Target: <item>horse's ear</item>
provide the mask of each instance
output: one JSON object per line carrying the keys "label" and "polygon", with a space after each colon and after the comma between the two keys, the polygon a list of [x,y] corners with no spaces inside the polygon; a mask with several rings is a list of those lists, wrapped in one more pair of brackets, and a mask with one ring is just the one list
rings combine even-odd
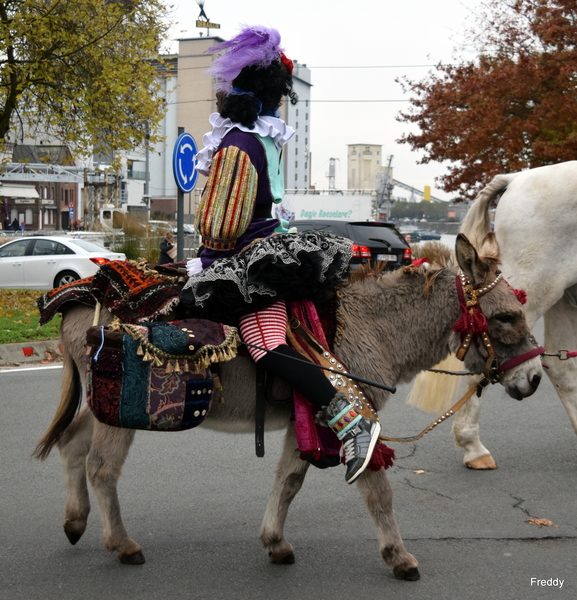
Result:
{"label": "horse's ear", "polygon": [[480,251],[480,255],[484,257],[491,258],[499,260],[500,251],[499,246],[497,242],[495,232],[489,232],[485,237]]}
{"label": "horse's ear", "polygon": [[477,252],[466,236],[461,233],[459,233],[456,240],[456,246],[455,251],[458,264],[465,275],[473,285],[475,285],[479,276],[477,265],[479,260]]}

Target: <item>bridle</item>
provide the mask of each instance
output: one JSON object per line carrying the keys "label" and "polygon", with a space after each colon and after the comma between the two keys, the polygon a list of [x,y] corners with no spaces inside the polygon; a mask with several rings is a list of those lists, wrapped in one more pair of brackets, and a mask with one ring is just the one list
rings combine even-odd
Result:
{"label": "bridle", "polygon": [[[448,410],[436,419],[418,435],[408,438],[393,438],[380,435],[379,439],[383,441],[406,442],[415,442],[438,425],[452,417],[471,397],[475,392],[479,396],[487,385],[498,383],[507,370],[545,353],[544,348],[538,345],[534,337],[530,336],[534,348],[524,353],[514,357],[500,364],[489,335],[487,319],[480,309],[478,299],[492,290],[502,281],[509,285],[503,278],[502,274],[498,272],[496,277],[489,285],[475,287],[461,270],[456,277],[456,282],[461,310],[461,316],[453,326],[453,330],[461,334],[461,344],[456,354],[457,359],[463,361],[472,343],[476,342],[478,346],[483,345],[488,355],[483,372],[483,378],[477,382]],[[433,371],[456,375],[469,375],[473,373],[458,373],[447,371],[431,370]],[[523,302],[518,291],[514,290],[521,303]]]}
{"label": "bridle", "polygon": [[453,330],[461,334],[461,344],[456,354],[459,360],[463,361],[472,343],[476,342],[478,346],[483,345],[488,355],[483,371],[484,377],[491,383],[498,383],[506,371],[518,365],[544,353],[545,349],[537,344],[532,335],[531,338],[534,348],[524,353],[514,357],[504,362],[500,363],[490,338],[487,320],[479,305],[479,298],[492,290],[501,282],[507,283],[503,278],[502,273],[498,272],[496,278],[490,283],[484,286],[474,286],[463,272],[459,271],[456,281],[461,311],[461,316],[453,326]]}

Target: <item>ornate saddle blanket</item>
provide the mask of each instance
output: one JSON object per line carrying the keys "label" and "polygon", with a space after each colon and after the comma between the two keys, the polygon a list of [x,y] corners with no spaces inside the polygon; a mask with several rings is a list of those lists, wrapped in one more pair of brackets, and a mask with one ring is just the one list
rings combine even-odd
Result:
{"label": "ornate saddle blanket", "polygon": [[139,323],[145,321],[151,321],[161,315],[170,312],[178,303],[179,294],[184,284],[182,269],[185,263],[178,263],[171,266],[154,267],[142,261],[111,261],[100,268],[95,276],[79,280],[50,291],[38,298],[37,303],[40,313],[40,325],[49,322],[57,312],[64,312],[67,304],[77,302],[90,306],[95,306],[97,300],[109,309],[114,316],[126,323]]}
{"label": "ornate saddle blanket", "polygon": [[127,428],[163,431],[178,431],[193,428],[200,424],[209,412],[212,402],[213,382],[208,370],[209,364],[231,359],[236,355],[237,331],[233,328],[198,319],[190,319],[171,323],[159,322],[140,325],[113,324],[112,328],[92,327],[87,332],[87,403],[98,420],[108,425]]}

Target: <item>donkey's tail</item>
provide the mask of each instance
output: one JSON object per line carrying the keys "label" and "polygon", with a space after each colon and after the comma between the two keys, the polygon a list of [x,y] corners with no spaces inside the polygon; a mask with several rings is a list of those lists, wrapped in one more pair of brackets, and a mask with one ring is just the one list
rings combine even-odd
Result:
{"label": "donkey's tail", "polygon": [[81,402],[82,394],[82,388],[80,375],[77,367],[70,353],[64,351],[63,360],[63,371],[60,400],[57,410],[50,425],[38,443],[32,454],[33,457],[43,460],[47,458],[53,447],[58,441],[60,437],[72,422],[77,412]]}
{"label": "donkey's tail", "polygon": [[483,241],[487,233],[491,232],[491,221],[489,211],[490,204],[494,197],[505,190],[518,173],[511,174],[502,174],[495,176],[492,180],[477,196],[468,211],[462,223],[460,230],[469,240],[475,248],[479,249],[483,246]]}

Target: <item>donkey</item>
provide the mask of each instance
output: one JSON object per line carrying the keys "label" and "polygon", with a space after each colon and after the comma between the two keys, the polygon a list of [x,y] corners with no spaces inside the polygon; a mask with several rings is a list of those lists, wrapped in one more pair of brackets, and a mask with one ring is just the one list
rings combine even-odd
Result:
{"label": "donkey", "polygon": [[[577,350],[577,245],[575,216],[577,187],[577,160],[515,173],[498,175],[480,192],[471,206],[460,229],[474,244],[482,240],[491,229],[491,207],[497,204],[494,222],[495,233],[500,249],[503,273],[512,286],[525,290],[527,299],[525,310],[527,323],[531,329],[540,317],[544,317],[545,335],[544,346],[551,354],[563,349]],[[472,469],[497,469],[497,464],[491,453],[481,442],[479,432],[479,421],[482,397],[474,397],[458,412],[453,428],[456,444],[464,450],[463,464]],[[545,358],[546,372],[566,410],[573,429],[577,434],[577,361]],[[455,378],[436,374],[424,373],[419,375],[411,393],[411,403],[426,409],[443,410],[444,404],[434,396],[443,394],[449,405],[455,392]],[[454,363],[448,362],[442,366],[450,370]]]}
{"label": "donkey", "polygon": [[[481,294],[478,307],[487,320],[488,334],[499,361],[506,361],[530,351],[532,344],[521,304],[512,290],[500,277],[498,270],[498,246],[490,233],[479,254],[463,235],[457,238],[456,253],[461,272],[455,268],[411,267],[349,282],[338,293],[338,309],[343,327],[342,338],[333,349],[352,374],[390,386],[409,381],[420,371],[435,364],[462,345],[461,336],[451,328],[463,316],[457,287],[467,280]],[[58,448],[64,466],[67,494],[64,529],[70,543],[75,544],[84,533],[90,508],[86,479],[87,474],[96,496],[104,532],[104,546],[110,553],[117,552],[120,563],[141,564],[145,561],[140,545],[128,536],[121,519],[117,488],[119,475],[134,436],[134,430],[113,428],[96,421],[86,405],[75,415],[80,402],[80,381],[84,379],[84,333],[92,323],[93,311],[87,307],[73,306],[64,315],[60,333],[64,350],[64,371],[60,404],[52,423],[35,450],[35,457],[45,458],[55,444]],[[266,421],[268,429],[287,429],[284,446],[260,532],[260,538],[273,563],[294,563],[293,547],[284,537],[283,528],[290,503],[302,486],[309,464],[300,458],[291,417],[291,407],[267,406]],[[405,548],[392,510],[392,492],[385,470],[366,471],[355,482],[375,522],[381,556],[399,580],[419,579],[418,562]],[[254,431],[255,409],[255,368],[250,359],[238,356],[221,366],[221,378],[227,402],[219,403],[217,394],[203,426],[234,433]],[[511,396],[518,398],[529,396],[536,390],[542,375],[539,358],[532,358],[501,373],[500,382]],[[487,347],[472,344],[465,358],[466,368],[481,374],[487,362]],[[376,388],[369,394],[377,411],[384,408],[389,392]],[[101,325],[110,322],[112,317],[102,314]]]}

